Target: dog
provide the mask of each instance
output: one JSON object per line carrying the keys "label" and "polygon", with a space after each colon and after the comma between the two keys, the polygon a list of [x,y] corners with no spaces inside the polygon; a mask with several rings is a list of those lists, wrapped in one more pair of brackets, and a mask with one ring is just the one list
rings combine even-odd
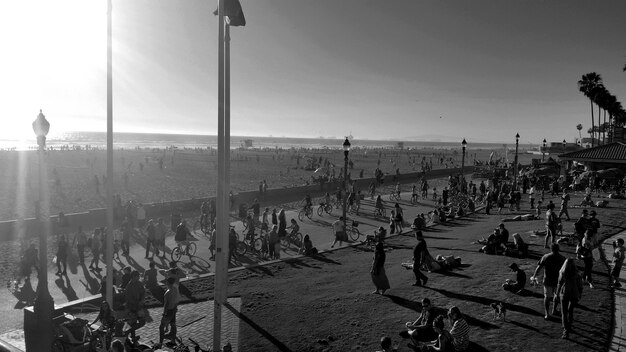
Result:
{"label": "dog", "polygon": [[492,303],[490,305],[494,312],[494,316],[493,319],[494,321],[498,319],[503,320],[501,321],[506,321],[506,307],[504,303],[500,301]]}

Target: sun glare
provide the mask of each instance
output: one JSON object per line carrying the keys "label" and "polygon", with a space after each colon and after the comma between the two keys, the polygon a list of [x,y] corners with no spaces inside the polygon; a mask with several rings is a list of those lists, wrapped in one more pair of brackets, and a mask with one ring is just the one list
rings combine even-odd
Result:
{"label": "sun glare", "polygon": [[81,94],[92,87],[95,80],[103,80],[101,72],[105,72],[106,58],[106,20],[107,0],[21,0],[3,2],[0,6],[0,40],[3,44],[3,56],[0,62],[0,95],[6,98],[0,106],[0,121],[4,127],[0,135],[14,139],[32,138],[31,123],[35,118],[40,109],[61,113],[64,109],[59,102],[76,101],[80,103]]}

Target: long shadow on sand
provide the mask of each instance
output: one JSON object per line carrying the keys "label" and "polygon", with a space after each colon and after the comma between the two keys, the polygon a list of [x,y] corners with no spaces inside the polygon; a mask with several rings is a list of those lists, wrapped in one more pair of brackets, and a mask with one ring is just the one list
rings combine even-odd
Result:
{"label": "long shadow on sand", "polygon": [[[425,287],[451,298],[478,303],[487,306],[494,302],[493,299],[459,293],[453,292],[447,290],[431,287]],[[543,317],[543,313],[537,311],[523,306],[507,303],[507,310],[514,311],[530,315]]]}
{"label": "long shadow on sand", "polygon": [[280,351],[287,352],[291,352],[293,351],[283,343],[276,338],[271,334],[253,321],[244,314],[238,311],[228,303],[225,303],[224,306],[228,309],[238,318],[249,325],[274,345]]}

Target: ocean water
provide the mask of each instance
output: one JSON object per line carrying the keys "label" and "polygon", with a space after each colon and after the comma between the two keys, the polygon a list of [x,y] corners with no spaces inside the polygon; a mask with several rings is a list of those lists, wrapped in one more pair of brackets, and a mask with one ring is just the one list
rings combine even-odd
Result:
{"label": "ocean water", "polygon": [[[168,147],[187,148],[217,148],[217,135],[191,135],[169,134],[135,133],[115,132],[114,137],[114,148],[132,149],[137,148],[164,148]],[[324,148],[337,149],[342,148],[343,139],[307,138],[230,136],[230,145],[232,149],[242,147],[245,140],[251,140],[252,148],[280,148],[284,149],[297,148],[307,148],[320,149]],[[442,149],[461,148],[460,143],[447,142],[370,140],[354,138],[350,141],[353,148],[398,148],[401,141],[405,149]],[[70,132],[48,138],[47,145],[56,149],[62,146],[84,146],[88,145],[102,149],[106,148],[106,132]],[[36,142],[32,140],[25,143],[12,140],[0,140],[0,148],[23,150],[36,148]],[[471,143],[467,148],[474,149],[503,149],[504,145],[500,143]],[[514,148],[514,144],[508,144],[508,148]],[[527,148],[532,146],[520,146],[520,148]]]}

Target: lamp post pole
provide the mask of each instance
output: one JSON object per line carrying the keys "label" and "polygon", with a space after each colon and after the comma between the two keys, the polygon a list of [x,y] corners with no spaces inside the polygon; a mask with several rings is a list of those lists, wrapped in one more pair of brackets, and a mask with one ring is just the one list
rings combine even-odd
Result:
{"label": "lamp post pole", "polygon": [[516,145],[515,156],[514,175],[514,189],[517,190],[517,186],[518,166],[518,151],[519,139],[520,137],[518,132],[515,137],[516,137]]}
{"label": "lamp post pole", "polygon": [[566,146],[567,143],[565,139],[562,141],[563,151],[564,152],[565,152]]}
{"label": "lamp post pole", "polygon": [[[37,137],[38,149],[39,175],[39,220],[40,224],[39,235],[39,262],[38,281],[36,291],[36,300],[33,308],[36,321],[29,327],[31,328],[36,327],[35,332],[31,331],[26,332],[26,339],[28,350],[39,351],[50,350],[53,338],[52,325],[52,318],[54,307],[54,303],[48,289],[47,266],[47,239],[50,233],[49,210],[49,200],[47,186],[47,170],[45,158],[45,146],[46,136],[49,130],[50,125],[40,109],[38,117],[33,123],[33,129]],[[25,325],[29,324],[33,321],[28,322],[25,315]],[[29,328],[25,326],[26,330]]]}
{"label": "lamp post pole", "polygon": [[343,190],[343,204],[342,208],[343,222],[344,232],[346,228],[346,220],[347,196],[346,190],[347,188],[347,179],[348,171],[347,173],[348,163],[348,158],[350,147],[350,143],[347,137],[343,143],[344,161],[344,167]]}
{"label": "lamp post pole", "polygon": [[542,155],[542,163],[544,162],[545,156],[545,152],[546,144],[547,142],[545,138],[544,138],[543,142]]}
{"label": "lamp post pole", "polygon": [[461,178],[460,182],[461,182],[462,191],[465,192],[464,172],[464,164],[466,147],[467,143],[465,139],[464,138],[461,144],[462,144],[462,161],[461,174]]}

